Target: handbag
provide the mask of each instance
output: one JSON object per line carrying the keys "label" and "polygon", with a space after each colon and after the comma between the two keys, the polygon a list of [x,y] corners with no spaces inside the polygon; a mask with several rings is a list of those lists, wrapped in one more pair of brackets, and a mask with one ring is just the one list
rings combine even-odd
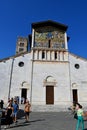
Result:
{"label": "handbag", "polygon": [[77,113],[75,113],[74,116],[75,119],[78,119]]}

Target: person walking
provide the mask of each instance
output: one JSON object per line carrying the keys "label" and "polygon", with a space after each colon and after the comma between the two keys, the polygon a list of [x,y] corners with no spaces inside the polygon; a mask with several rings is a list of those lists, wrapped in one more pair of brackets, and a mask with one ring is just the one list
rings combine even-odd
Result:
{"label": "person walking", "polygon": [[82,104],[81,106],[78,102],[76,105],[77,117],[77,119],[76,130],[80,130],[79,129],[81,125],[81,130],[84,130],[84,117],[83,119],[84,113],[82,108]]}
{"label": "person walking", "polygon": [[24,109],[26,122],[29,122],[29,117],[31,105],[28,100],[27,100],[25,104],[25,105]]}

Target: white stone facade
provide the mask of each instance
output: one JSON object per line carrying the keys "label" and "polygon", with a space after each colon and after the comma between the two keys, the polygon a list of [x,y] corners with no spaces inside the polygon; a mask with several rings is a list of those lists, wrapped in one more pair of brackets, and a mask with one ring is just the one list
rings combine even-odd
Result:
{"label": "white stone facade", "polygon": [[[87,71],[87,60],[77,56],[71,54],[69,55],[70,65],[70,76],[71,80],[70,78],[71,82],[71,90],[76,89],[77,90],[78,102],[79,102],[84,105],[86,105],[87,100],[86,96],[87,92],[87,73],[86,75]],[[79,69],[77,69],[75,68],[75,64],[79,64]]]}
{"label": "white stone facade", "polygon": [[[3,99],[5,103],[7,102],[8,98],[18,96],[20,100],[23,96],[24,96],[29,99],[32,105],[32,106],[36,106],[36,110],[38,105],[44,108],[44,109],[50,105],[54,107],[54,110],[57,110],[58,108],[62,108],[66,109],[69,105],[70,106],[73,101],[77,101],[86,106],[87,98],[87,70],[87,60],[70,53],[67,50],[67,42],[66,38],[65,37],[66,44],[66,50],[53,49],[41,48],[34,48],[33,46],[34,39],[32,38],[32,47],[31,51],[17,56],[9,57],[8,59],[4,59],[0,61],[0,99]],[[53,98],[49,99],[49,91],[51,91],[52,97]],[[32,36],[33,38],[34,32],[34,28],[32,32]],[[42,54],[43,55],[45,56],[43,58]],[[55,54],[56,55],[58,56],[56,58]],[[32,109],[35,110],[35,107]],[[67,36],[65,32],[65,36],[66,37],[66,35]],[[41,53],[45,52],[44,53],[44,54]]]}

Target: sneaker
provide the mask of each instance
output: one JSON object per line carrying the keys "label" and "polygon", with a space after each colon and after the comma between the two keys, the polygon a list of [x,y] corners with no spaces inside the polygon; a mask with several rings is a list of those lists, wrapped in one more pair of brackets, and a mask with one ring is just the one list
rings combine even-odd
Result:
{"label": "sneaker", "polygon": [[19,121],[14,121],[14,123],[17,123]]}
{"label": "sneaker", "polygon": [[8,126],[4,126],[5,130],[7,127]]}
{"label": "sneaker", "polygon": [[10,125],[8,125],[7,128],[10,128]]}
{"label": "sneaker", "polygon": [[30,122],[28,121],[30,120],[26,120],[26,123]]}

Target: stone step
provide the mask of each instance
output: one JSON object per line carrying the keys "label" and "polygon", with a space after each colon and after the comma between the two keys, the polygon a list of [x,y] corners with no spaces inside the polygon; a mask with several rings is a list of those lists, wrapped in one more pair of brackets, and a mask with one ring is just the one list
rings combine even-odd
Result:
{"label": "stone step", "polygon": [[33,105],[32,107],[32,111],[38,112],[41,111],[46,112],[44,111],[49,112],[54,112],[67,111],[68,109],[62,106],[55,105],[57,106],[53,105]]}
{"label": "stone step", "polygon": [[[31,111],[36,112],[55,112],[68,111],[68,107],[60,105],[33,105],[32,103],[31,107]],[[19,109],[23,109],[24,111],[24,108],[25,104],[19,104]],[[5,107],[6,109],[6,106]]]}

